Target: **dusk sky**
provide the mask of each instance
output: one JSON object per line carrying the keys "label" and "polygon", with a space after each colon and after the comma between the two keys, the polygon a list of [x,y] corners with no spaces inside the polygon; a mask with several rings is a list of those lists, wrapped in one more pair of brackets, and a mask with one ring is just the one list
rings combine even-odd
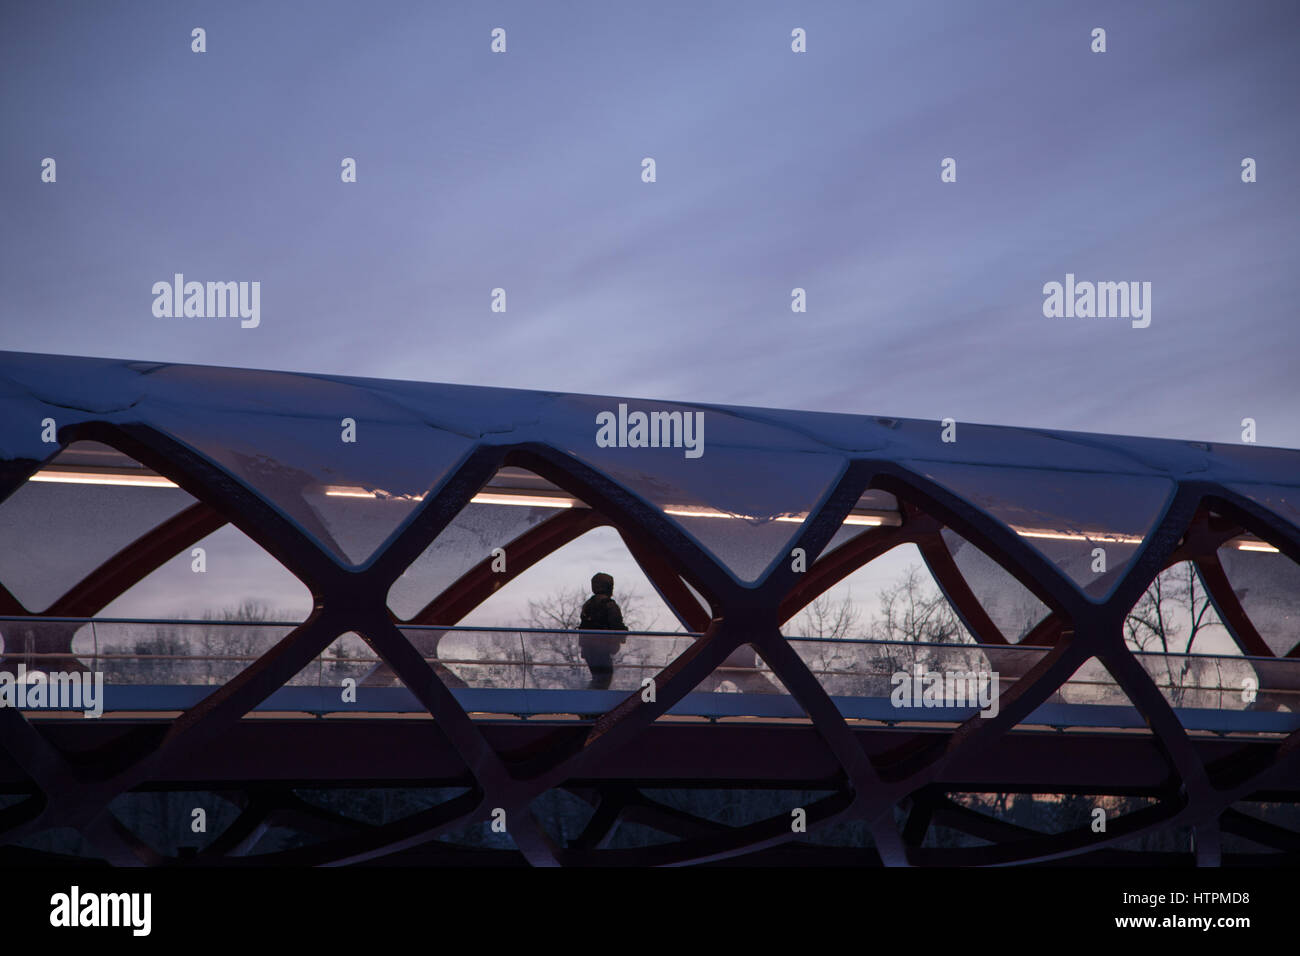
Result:
{"label": "dusk sky", "polygon": [[[1256,419],[1260,444],[1300,448],[1297,232],[1300,222],[1296,89],[1300,89],[1300,8],[1293,1],[1178,3],[384,3],[5,3],[0,11],[0,168],[4,221],[0,254],[0,349],[304,371],[1236,442],[1245,416]],[[245,330],[237,319],[155,317],[151,287],[179,272],[188,280],[261,282],[261,325]],[[1126,318],[1045,318],[1043,285],[1076,279],[1151,283],[1150,327],[1134,328]],[[791,312],[792,288],[806,289],[807,313]],[[792,29],[807,30],[807,53],[791,52]],[[206,53],[191,52],[192,28],[206,29]],[[357,182],[340,181],[343,158],[356,159]],[[956,159],[957,182],[940,182],[944,158]],[[507,290],[507,312],[489,310],[496,287]],[[1256,160],[1258,182],[1242,182],[1243,158]],[[504,55],[489,49],[496,27],[508,33]],[[642,158],[656,160],[656,182],[642,182]],[[57,161],[57,181],[41,182],[44,158]],[[1106,29],[1106,52],[1091,52],[1096,27]]]}
{"label": "dusk sky", "polygon": [[[0,345],[7,349],[228,365],[1231,441],[1245,416],[1257,418],[1259,443],[1299,447],[1296,235],[1300,224],[1296,91],[1300,86],[1300,7],[1283,3],[787,3],[656,5],[587,3],[399,4],[6,3],[0,13],[0,157],[5,214],[0,264]],[[261,326],[243,330],[236,319],[155,318],[151,286],[179,272],[196,281],[261,281]],[[1043,285],[1069,273],[1081,280],[1152,282],[1152,323],[1043,317]],[[791,313],[791,288],[807,289],[808,313]],[[340,182],[342,158],[357,159],[358,182]],[[939,181],[944,157],[957,159],[957,183]],[[207,53],[190,52],[193,27],[207,30]],[[1107,30],[1107,52],[1090,52],[1092,28]],[[1258,182],[1241,182],[1242,158],[1257,160]],[[507,289],[507,313],[489,311],[495,287]],[[792,28],[807,30],[807,53],[791,52]],[[507,53],[490,52],[494,27],[507,30]],[[43,158],[57,160],[57,182],[40,181]],[[657,182],[641,182],[641,160],[656,159]]]}

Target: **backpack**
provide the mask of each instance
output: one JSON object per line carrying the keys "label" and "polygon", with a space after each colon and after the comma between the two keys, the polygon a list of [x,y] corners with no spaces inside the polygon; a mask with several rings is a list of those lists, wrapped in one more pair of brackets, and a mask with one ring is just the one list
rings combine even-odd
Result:
{"label": "backpack", "polygon": [[[595,594],[583,604],[579,628],[583,630],[606,630],[627,631],[617,604],[611,596],[602,594]],[[619,638],[618,644],[622,644],[626,638]]]}

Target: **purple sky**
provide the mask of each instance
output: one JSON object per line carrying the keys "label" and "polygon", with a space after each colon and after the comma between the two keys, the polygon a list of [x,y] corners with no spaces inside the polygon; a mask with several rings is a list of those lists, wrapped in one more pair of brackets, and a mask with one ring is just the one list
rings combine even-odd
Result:
{"label": "purple sky", "polygon": [[[0,345],[10,349],[167,360],[1206,439],[1237,441],[1242,416],[1258,419],[1260,443],[1300,447],[1296,386],[1300,178],[1296,173],[1299,7],[1287,3],[872,3],[716,4],[500,3],[464,8],[425,4],[5,4],[0,15],[0,159],[6,214],[0,258]],[[193,279],[261,281],[263,323],[153,317],[151,285],[180,271]],[[1042,286],[1070,272],[1082,279],[1152,281],[1153,323],[1044,318]],[[358,159],[359,182],[340,183],[341,157]],[[808,314],[789,311],[793,286],[808,289]],[[1108,53],[1089,52],[1092,27],[1107,28]],[[939,182],[939,161],[957,158],[958,183]],[[488,51],[494,26],[508,29],[508,53]],[[1239,182],[1243,156],[1258,160],[1259,182]],[[508,313],[489,312],[490,289],[507,289]],[[190,52],[191,27],[207,29],[208,53]],[[40,183],[40,160],[57,159],[58,183]],[[790,52],[792,27],[808,30],[808,53]],[[657,159],[658,182],[640,182],[641,157]]]}

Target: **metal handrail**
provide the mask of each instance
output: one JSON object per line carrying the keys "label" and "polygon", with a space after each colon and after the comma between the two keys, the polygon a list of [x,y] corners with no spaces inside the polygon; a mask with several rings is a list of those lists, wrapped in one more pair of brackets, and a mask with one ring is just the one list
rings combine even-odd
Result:
{"label": "metal handrail", "polygon": [[[70,624],[162,624],[172,627],[301,627],[301,620],[227,620],[184,618],[58,618],[27,614],[0,614],[0,622]],[[899,646],[903,648],[966,648],[981,650],[992,648],[998,652],[1047,653],[1050,648],[1037,644],[981,644],[977,641],[966,642],[876,640],[869,637],[814,637],[799,635],[785,635],[785,640],[800,644]],[[511,633],[545,635],[610,635],[611,631],[605,631],[543,627],[487,626],[483,624],[406,624],[394,622],[399,631],[437,631],[443,633]],[[1300,662],[1300,657],[1264,657],[1253,654],[1219,654],[1175,652],[1160,650],[1137,650],[1129,648],[1134,657],[1208,659],[1212,661],[1258,661],[1269,663]],[[615,631],[625,637],[668,637],[672,639],[703,637],[704,631]]]}
{"label": "metal handrail", "polygon": [[[0,622],[10,621],[24,623],[58,623],[136,625],[267,627],[299,628],[305,621],[248,621],[217,619],[119,618],[87,617],[63,617],[32,615],[0,615]],[[410,624],[394,621],[395,626],[402,630],[457,631],[476,632],[577,633],[610,634],[605,630],[546,628],[512,626],[428,625]],[[705,632],[681,631],[619,631],[618,633],[638,636],[701,637]]]}
{"label": "metal handrail", "polygon": [[[304,622],[149,618],[47,617],[36,615],[0,615],[0,622],[89,624],[94,625],[154,625],[192,627],[296,628]],[[395,622],[395,626],[404,631],[436,631],[442,633],[475,633],[556,635],[583,634],[606,636],[617,634],[623,637],[643,637],[678,639],[703,637],[705,632],[687,631],[626,631],[474,625],[420,625]],[[998,652],[1047,653],[1051,647],[1040,645],[1009,644],[998,645],[976,642],[925,642],[841,637],[837,638],[785,635],[787,642],[889,647],[991,650]],[[1130,650],[1135,657],[1193,659],[1250,662],[1257,661],[1272,664],[1292,662],[1300,664],[1300,658],[1247,655],[1228,655],[1197,652]],[[59,656],[55,654],[40,654],[41,658]]]}

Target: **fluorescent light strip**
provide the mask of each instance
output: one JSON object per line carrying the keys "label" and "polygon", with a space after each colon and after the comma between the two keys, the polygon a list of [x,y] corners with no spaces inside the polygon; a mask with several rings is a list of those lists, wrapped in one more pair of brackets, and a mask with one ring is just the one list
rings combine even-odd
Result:
{"label": "fluorescent light strip", "polygon": [[[53,470],[48,469],[36,472],[29,480],[37,482],[132,487],[178,488],[175,483],[161,475]],[[576,508],[580,502],[570,497],[482,492],[471,498],[471,503],[562,509]],[[1014,527],[1014,531],[1022,537],[1042,539],[1135,544],[1143,543],[1143,537],[1107,533],[1087,534]],[[665,514],[683,517],[702,518],[741,518],[746,517],[708,508],[670,507],[663,508]],[[327,486],[324,493],[328,497],[376,499],[382,495],[354,486]],[[875,515],[851,514],[844,519],[844,525],[875,527],[885,525],[885,518]],[[1237,543],[1237,550],[1264,553],[1279,553],[1279,549],[1262,541],[1243,541]],[[773,519],[779,522],[801,524],[808,518],[806,513],[799,515],[784,515]],[[424,494],[417,496],[383,496],[421,502]]]}
{"label": "fluorescent light strip", "polygon": [[[665,514],[684,517],[699,518],[745,518],[751,520],[749,516],[733,514],[711,509],[702,509],[675,508],[670,506],[663,509]],[[849,514],[842,524],[860,526],[880,526],[885,523],[882,517],[874,515],[865,515]],[[804,523],[808,517],[807,513],[795,515],[784,515],[771,519],[778,522],[800,524]]]}
{"label": "fluorescent light strip", "polygon": [[[666,506],[662,509],[665,514],[684,517],[699,518],[748,518],[749,516],[729,513],[706,507],[676,506]],[[780,521],[792,521],[801,523],[807,516],[782,516],[774,519]]]}
{"label": "fluorescent light strip", "polygon": [[883,517],[871,515],[862,515],[850,514],[844,519],[843,524],[847,525],[880,527],[886,523]]}
{"label": "fluorescent light strip", "polygon": [[[844,520],[842,524],[860,526],[880,526],[885,523],[883,517],[872,515],[859,515],[850,513]],[[775,520],[779,522],[802,524],[808,516],[804,515],[786,516],[778,516]]]}
{"label": "fluorescent light strip", "polygon": [[91,472],[59,471],[47,470],[33,474],[29,480],[37,482],[115,486],[154,487],[177,488],[177,484],[159,475],[107,474]]}
{"label": "fluorescent light strip", "polygon": [[324,495],[328,497],[338,497],[392,501],[396,500],[418,502],[423,500],[424,495],[394,495],[383,491],[371,492],[361,488],[345,486],[325,486]]}
{"label": "fluorescent light strip", "polygon": [[1237,549],[1241,551],[1273,553],[1280,553],[1278,548],[1261,541],[1257,542],[1244,541],[1237,544]]}
{"label": "fluorescent light strip", "polygon": [[578,502],[571,498],[483,492],[476,495],[471,499],[471,503],[566,509],[576,507]]}
{"label": "fluorescent light strip", "polygon": [[1144,537],[1100,532],[1095,534],[1058,532],[1048,530],[1013,527],[1014,531],[1021,537],[1056,540],[1072,540],[1094,542],[1138,544],[1143,543]]}
{"label": "fluorescent light strip", "polygon": [[[530,495],[484,492],[476,495],[471,499],[471,503],[531,507],[567,509],[577,506],[575,499],[557,496]],[[325,491],[326,497],[337,497],[371,499],[382,498],[389,500],[397,498],[416,502],[424,500],[424,495],[393,496],[376,494],[359,488],[343,487],[328,487]]]}

